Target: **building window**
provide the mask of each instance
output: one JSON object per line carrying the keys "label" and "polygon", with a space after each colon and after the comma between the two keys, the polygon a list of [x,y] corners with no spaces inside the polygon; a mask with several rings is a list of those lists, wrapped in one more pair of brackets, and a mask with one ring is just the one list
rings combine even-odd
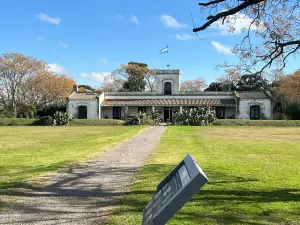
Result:
{"label": "building window", "polygon": [[138,113],[146,113],[146,107],[138,107]]}
{"label": "building window", "polygon": [[121,107],[113,107],[113,119],[121,119]]}
{"label": "building window", "polygon": [[216,117],[219,119],[224,119],[225,117],[225,107],[216,107]]}
{"label": "building window", "polygon": [[172,83],[170,82],[165,82],[164,85],[164,95],[172,95]]}
{"label": "building window", "polygon": [[253,120],[259,120],[260,118],[260,106],[258,105],[254,105],[250,107],[250,119]]}

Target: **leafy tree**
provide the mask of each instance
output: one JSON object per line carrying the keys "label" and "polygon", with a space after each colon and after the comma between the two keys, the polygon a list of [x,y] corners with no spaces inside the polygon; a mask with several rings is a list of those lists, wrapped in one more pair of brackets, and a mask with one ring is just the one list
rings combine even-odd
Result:
{"label": "leafy tree", "polygon": [[79,85],[78,88],[79,92],[85,92],[86,90],[91,91],[95,91],[95,88],[90,87],[92,86],[86,85]]}
{"label": "leafy tree", "polygon": [[279,92],[284,96],[287,103],[292,104],[300,104],[300,70],[298,70],[292,74],[285,77],[280,80]]}
{"label": "leafy tree", "polygon": [[128,65],[124,66],[124,68],[127,74],[128,74],[128,78],[127,79],[123,84],[122,90],[125,91],[133,92],[136,91],[144,91],[145,89],[146,83],[144,79],[146,72],[147,74],[148,65],[144,63],[133,62],[129,62]]}
{"label": "leafy tree", "polygon": [[113,71],[109,79],[115,83],[120,84],[122,84],[122,87],[117,91],[122,91],[126,92],[127,91],[131,92],[138,91],[136,92],[144,91],[146,87],[147,82],[144,79],[146,74],[149,73],[148,65],[144,63],[134,62],[130,62],[126,65],[121,65],[121,68],[117,69],[118,70]]}
{"label": "leafy tree", "polygon": [[228,91],[230,90],[231,92],[231,87],[229,83],[217,82],[213,82],[203,91]]}
{"label": "leafy tree", "polygon": [[224,75],[216,79],[216,80],[222,84],[223,84],[223,89],[227,87],[227,90],[225,91],[233,91],[237,89],[237,87],[236,89],[237,84],[241,78],[241,75],[239,71],[235,69],[226,69]]}
{"label": "leafy tree", "polygon": [[200,78],[196,78],[198,79],[189,80],[182,82],[180,86],[180,90],[183,91],[187,91],[198,92],[203,90],[206,86],[205,80],[204,80]]}
{"label": "leafy tree", "polygon": [[18,53],[7,53],[0,56],[0,97],[1,105],[5,108],[11,107],[12,113],[17,118],[18,111],[18,107],[23,100],[23,95],[22,86],[27,79],[31,79],[35,76],[43,73],[46,67],[46,63],[38,60],[32,57],[28,57]]}
{"label": "leafy tree", "polygon": [[262,90],[266,90],[268,86],[268,81],[261,76],[259,75],[242,75],[236,86],[238,91],[249,91]]}
{"label": "leafy tree", "polygon": [[7,53],[0,56],[0,108],[3,108],[6,113],[10,110],[14,117],[20,116],[21,117],[31,117],[35,110],[43,107],[49,104],[56,104],[65,102],[66,98],[71,92],[75,81],[65,75],[52,73],[45,62],[17,53]]}
{"label": "leafy tree", "polygon": [[152,92],[154,92],[156,89],[156,85],[157,75],[156,77],[157,70],[153,69],[148,69],[146,73],[145,74],[144,78],[146,83],[146,90]]}
{"label": "leafy tree", "polygon": [[220,27],[222,26],[227,28],[231,34],[243,34],[241,42],[234,47],[233,52],[240,56],[240,63],[234,66],[240,70],[246,71],[251,74],[255,73],[254,69],[260,66],[259,73],[265,69],[274,65],[279,65],[281,70],[286,64],[287,58],[291,55],[299,54],[300,46],[300,25],[299,21],[300,11],[300,1],[298,0],[247,0],[242,1],[230,0],[209,0],[204,2],[199,3],[201,10],[201,25],[193,29],[194,32],[202,31],[213,25]]}
{"label": "leafy tree", "polygon": [[42,108],[49,104],[58,104],[65,103],[66,99],[70,94],[72,92],[75,81],[65,75],[59,74],[55,74],[51,72],[47,71],[43,71],[43,72],[25,81],[22,87],[23,93],[23,102],[27,102],[33,105],[38,109]]}

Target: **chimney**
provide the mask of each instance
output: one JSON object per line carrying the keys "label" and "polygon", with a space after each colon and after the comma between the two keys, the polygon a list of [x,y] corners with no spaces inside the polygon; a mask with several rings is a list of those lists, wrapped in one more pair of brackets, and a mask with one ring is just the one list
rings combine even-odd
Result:
{"label": "chimney", "polygon": [[78,85],[73,85],[73,90],[74,92],[78,92]]}

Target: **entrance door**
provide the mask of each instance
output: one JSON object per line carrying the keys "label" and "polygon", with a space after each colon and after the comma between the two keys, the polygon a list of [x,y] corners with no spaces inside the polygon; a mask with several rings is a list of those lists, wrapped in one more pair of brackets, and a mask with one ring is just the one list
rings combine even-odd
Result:
{"label": "entrance door", "polygon": [[113,107],[113,119],[121,119],[121,107]]}
{"label": "entrance door", "polygon": [[260,106],[258,105],[254,105],[250,107],[250,119],[253,120],[259,120],[260,118]]}
{"label": "entrance door", "polygon": [[165,107],[164,110],[164,122],[167,122],[169,119],[169,122],[172,122],[172,108],[170,107]]}
{"label": "entrance door", "polygon": [[172,95],[172,83],[170,82],[165,82],[164,85],[164,95]]}
{"label": "entrance door", "polygon": [[79,106],[78,109],[78,118],[81,119],[87,119],[87,106]]}

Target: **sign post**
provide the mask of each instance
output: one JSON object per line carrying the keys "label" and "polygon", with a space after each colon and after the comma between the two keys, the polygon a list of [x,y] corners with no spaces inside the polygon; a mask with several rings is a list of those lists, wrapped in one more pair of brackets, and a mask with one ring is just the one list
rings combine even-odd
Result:
{"label": "sign post", "polygon": [[188,154],[167,176],[157,187],[156,193],[151,201],[146,206],[143,211],[143,216],[142,225],[164,225],[167,221],[173,217],[175,213],[183,207],[192,197],[195,194],[207,183],[208,179],[205,174],[202,170],[197,164],[193,157]]}

